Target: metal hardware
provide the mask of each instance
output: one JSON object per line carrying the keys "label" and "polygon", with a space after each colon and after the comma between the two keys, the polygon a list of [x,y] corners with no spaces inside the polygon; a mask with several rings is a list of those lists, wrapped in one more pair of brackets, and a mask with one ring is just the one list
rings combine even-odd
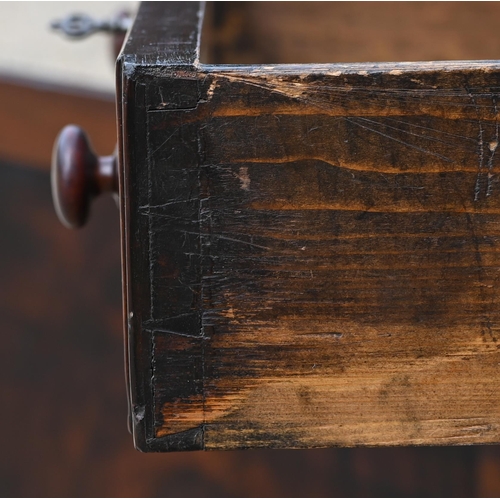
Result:
{"label": "metal hardware", "polygon": [[132,17],[127,13],[121,13],[109,20],[97,20],[86,14],[72,14],[61,20],[58,20],[51,23],[52,29],[60,31],[69,37],[79,39],[87,37],[97,32],[116,33],[114,34],[124,33],[132,26]]}

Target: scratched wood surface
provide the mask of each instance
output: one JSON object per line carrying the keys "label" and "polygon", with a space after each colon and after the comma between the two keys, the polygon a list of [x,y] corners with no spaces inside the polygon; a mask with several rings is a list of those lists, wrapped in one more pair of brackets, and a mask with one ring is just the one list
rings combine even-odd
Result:
{"label": "scratched wood surface", "polygon": [[[498,288],[500,272],[500,186],[498,182],[500,63],[494,61],[434,63],[347,64],[240,66],[200,64],[197,57],[201,15],[196,4],[143,5],[118,67],[122,118],[122,213],[133,429],[136,447],[145,450],[209,449],[381,445],[498,443],[500,408],[496,384],[500,367]],[[146,48],[143,24],[152,20]]]}

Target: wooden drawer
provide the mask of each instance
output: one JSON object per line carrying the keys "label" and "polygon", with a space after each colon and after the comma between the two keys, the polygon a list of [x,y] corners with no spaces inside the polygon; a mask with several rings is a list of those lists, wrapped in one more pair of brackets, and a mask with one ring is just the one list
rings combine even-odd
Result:
{"label": "wooden drawer", "polygon": [[496,394],[500,363],[499,343],[500,205],[498,174],[500,63],[496,61],[404,63],[272,64],[245,65],[199,63],[203,5],[192,3],[143,4],[118,62],[120,181],[128,374],[135,445],[143,451],[277,447],[494,443],[499,441],[500,403]]}

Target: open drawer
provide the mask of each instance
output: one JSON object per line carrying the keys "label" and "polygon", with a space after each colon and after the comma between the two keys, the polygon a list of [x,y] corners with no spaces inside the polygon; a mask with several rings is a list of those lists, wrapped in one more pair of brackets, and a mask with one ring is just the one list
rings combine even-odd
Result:
{"label": "open drawer", "polygon": [[[127,355],[132,427],[136,446],[143,451],[277,447],[494,443],[500,440],[500,399],[497,395],[500,366],[500,187],[498,175],[500,61],[403,63],[273,64],[248,51],[240,66],[235,51],[224,50],[223,7],[214,10],[206,49],[200,39],[204,8],[203,3],[143,3],[118,61],[119,169]],[[200,51],[210,58],[231,61],[217,64],[199,62]]]}

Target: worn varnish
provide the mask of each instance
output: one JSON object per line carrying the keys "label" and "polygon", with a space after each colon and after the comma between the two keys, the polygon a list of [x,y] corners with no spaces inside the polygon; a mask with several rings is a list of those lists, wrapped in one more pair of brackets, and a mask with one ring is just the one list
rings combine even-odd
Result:
{"label": "worn varnish", "polygon": [[499,441],[500,407],[496,384],[499,371],[500,186],[498,179],[500,64],[496,61],[416,63],[231,66],[201,64],[198,59],[202,9],[196,4],[143,4],[118,64],[122,161],[122,224],[132,419],[136,447],[146,451],[272,447],[495,443]]}

